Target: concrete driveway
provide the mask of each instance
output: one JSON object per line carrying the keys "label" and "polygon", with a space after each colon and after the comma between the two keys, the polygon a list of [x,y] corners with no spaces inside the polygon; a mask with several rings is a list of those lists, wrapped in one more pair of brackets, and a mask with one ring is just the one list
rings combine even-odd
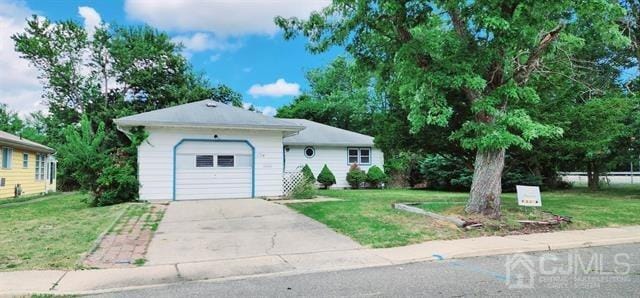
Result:
{"label": "concrete driveway", "polygon": [[149,247],[146,257],[149,265],[184,263],[217,260],[225,260],[260,256],[337,251],[358,249],[362,247],[349,238],[335,232],[324,225],[305,216],[299,214],[285,206],[258,199],[234,199],[232,200],[208,200],[173,202],[169,206]]}

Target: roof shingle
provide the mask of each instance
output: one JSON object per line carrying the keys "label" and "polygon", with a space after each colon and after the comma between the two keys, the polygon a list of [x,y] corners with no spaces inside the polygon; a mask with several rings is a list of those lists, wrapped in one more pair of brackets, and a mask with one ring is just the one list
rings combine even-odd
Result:
{"label": "roof shingle", "polygon": [[115,123],[121,126],[165,126],[188,127],[242,128],[249,128],[268,129],[288,131],[298,131],[303,129],[303,127],[293,123],[222,103],[209,100],[199,101],[171,107],[115,119]]}

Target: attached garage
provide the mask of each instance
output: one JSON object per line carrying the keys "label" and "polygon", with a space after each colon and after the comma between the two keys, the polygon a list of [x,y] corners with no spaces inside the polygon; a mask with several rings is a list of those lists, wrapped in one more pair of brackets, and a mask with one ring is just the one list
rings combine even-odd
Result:
{"label": "attached garage", "polygon": [[185,139],[175,146],[176,164],[174,200],[181,200],[248,198],[254,197],[255,186],[254,179],[254,148],[248,141],[234,140],[211,140]]}
{"label": "attached garage", "polygon": [[139,197],[143,200],[192,200],[215,199],[235,199],[278,196],[283,195],[283,167],[284,163],[283,138],[299,132],[304,127],[290,122],[211,100],[204,100],[125,117],[113,120],[124,133],[142,126],[148,137],[138,148],[138,163]]}

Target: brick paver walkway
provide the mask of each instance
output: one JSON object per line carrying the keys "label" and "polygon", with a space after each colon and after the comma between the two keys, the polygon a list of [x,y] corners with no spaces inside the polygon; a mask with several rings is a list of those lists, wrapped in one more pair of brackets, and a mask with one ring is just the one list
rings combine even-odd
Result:
{"label": "brick paver walkway", "polygon": [[93,268],[113,268],[138,266],[144,264],[146,251],[155,230],[166,208],[166,205],[156,204],[148,204],[141,206],[134,205],[130,207],[137,210],[129,209],[116,225],[113,230],[107,233],[102,239],[97,249],[85,258],[84,263],[85,266]]}

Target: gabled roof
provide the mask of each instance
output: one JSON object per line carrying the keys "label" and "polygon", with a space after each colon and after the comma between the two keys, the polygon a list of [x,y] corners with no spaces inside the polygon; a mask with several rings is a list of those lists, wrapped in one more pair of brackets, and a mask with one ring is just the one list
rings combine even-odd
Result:
{"label": "gabled roof", "polygon": [[374,144],[374,138],[370,136],[330,126],[305,119],[281,119],[292,123],[304,126],[305,129],[294,135],[283,138],[283,145],[316,145],[339,146],[363,146],[372,147]]}
{"label": "gabled roof", "polygon": [[299,131],[305,128],[294,123],[247,110],[211,100],[205,100],[157,110],[120,118],[114,120],[117,125],[125,127],[140,126],[188,127],[256,129],[291,131]]}
{"label": "gabled roof", "polygon": [[4,146],[8,146],[17,148],[30,150],[38,152],[52,153],[55,152],[52,148],[43,145],[23,138],[0,130],[0,147]]}

